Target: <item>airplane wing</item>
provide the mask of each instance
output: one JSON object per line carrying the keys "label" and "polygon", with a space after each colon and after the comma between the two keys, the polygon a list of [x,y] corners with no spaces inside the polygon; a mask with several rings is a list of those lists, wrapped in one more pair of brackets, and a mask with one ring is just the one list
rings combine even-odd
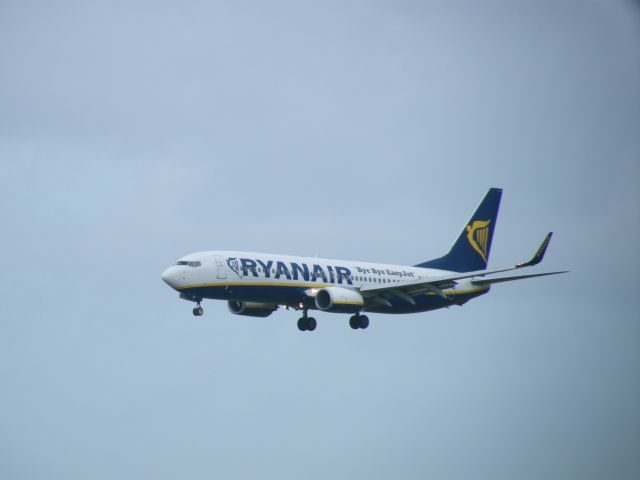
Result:
{"label": "airplane wing", "polygon": [[474,285],[481,286],[490,284],[536,277],[566,273],[566,271],[549,272],[545,273],[495,278],[474,278],[509,271],[535,265],[541,262],[543,258],[553,233],[549,232],[531,260],[509,267],[468,272],[454,273],[447,275],[400,282],[387,285],[371,285],[360,287],[360,292],[367,303],[380,304],[391,306],[389,299],[395,296],[415,306],[415,302],[411,296],[431,292],[447,300],[448,298],[444,290],[454,287],[458,280],[471,278]]}

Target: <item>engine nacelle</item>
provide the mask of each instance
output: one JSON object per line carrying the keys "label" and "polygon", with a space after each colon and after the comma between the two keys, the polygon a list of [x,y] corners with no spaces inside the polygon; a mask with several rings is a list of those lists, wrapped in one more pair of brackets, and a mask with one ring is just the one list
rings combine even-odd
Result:
{"label": "engine nacelle", "polygon": [[361,294],[355,290],[339,287],[327,287],[320,289],[316,294],[315,299],[316,307],[320,310],[341,313],[355,313],[363,309],[364,300]]}
{"label": "engine nacelle", "polygon": [[257,317],[266,317],[272,314],[279,306],[275,304],[251,302],[237,301],[232,301],[228,301],[228,307],[231,312],[238,315]]}

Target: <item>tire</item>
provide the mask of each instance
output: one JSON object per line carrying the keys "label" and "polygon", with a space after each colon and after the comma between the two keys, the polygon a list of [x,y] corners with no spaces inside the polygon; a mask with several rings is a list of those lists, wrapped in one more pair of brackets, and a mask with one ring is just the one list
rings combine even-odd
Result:
{"label": "tire", "polygon": [[369,325],[369,320],[367,316],[365,315],[361,316],[360,316],[359,322],[361,330],[362,329],[366,329]]}
{"label": "tire", "polygon": [[301,331],[306,331],[306,322],[304,317],[302,317],[298,320],[297,325],[298,329]]}
{"label": "tire", "polygon": [[350,317],[349,324],[351,328],[355,330],[356,329],[360,328],[359,324],[358,317],[354,315],[355,316]]}
{"label": "tire", "polygon": [[308,317],[310,318],[307,318],[307,323],[306,328],[307,326],[307,331],[313,331],[316,329],[317,325],[316,319],[312,317]]}

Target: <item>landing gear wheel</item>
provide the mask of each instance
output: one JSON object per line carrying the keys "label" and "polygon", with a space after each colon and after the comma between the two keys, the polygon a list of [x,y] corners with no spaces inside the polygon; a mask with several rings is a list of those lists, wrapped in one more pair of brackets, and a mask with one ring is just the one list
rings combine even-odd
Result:
{"label": "landing gear wheel", "polygon": [[203,308],[199,306],[193,309],[193,315],[196,316],[202,316],[203,314]]}
{"label": "landing gear wheel", "polygon": [[297,323],[298,329],[301,331],[313,331],[316,329],[317,325],[315,318],[307,316],[307,312],[305,309],[302,317],[300,317]]}
{"label": "landing gear wheel", "polygon": [[369,325],[369,320],[367,316],[365,315],[361,315],[357,314],[350,317],[349,324],[352,329],[366,329]]}
{"label": "landing gear wheel", "polygon": [[313,331],[316,329],[317,325],[316,319],[312,317],[308,317],[306,320],[306,327],[307,331]]}
{"label": "landing gear wheel", "polygon": [[307,330],[306,319],[305,317],[302,317],[298,320],[297,325],[299,330],[301,331],[305,331]]}

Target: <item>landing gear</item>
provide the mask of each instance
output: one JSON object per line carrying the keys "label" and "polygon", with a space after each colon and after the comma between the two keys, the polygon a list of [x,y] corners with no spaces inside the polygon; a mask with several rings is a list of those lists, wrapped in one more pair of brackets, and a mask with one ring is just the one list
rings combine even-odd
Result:
{"label": "landing gear", "polygon": [[306,324],[307,331],[313,331],[316,329],[317,325],[316,319],[312,317],[308,317],[307,320],[307,326]]}
{"label": "landing gear", "polygon": [[203,308],[200,306],[200,302],[198,302],[196,307],[192,310],[194,316],[202,316],[204,312]]}
{"label": "landing gear", "polygon": [[350,317],[349,324],[352,329],[366,329],[369,325],[369,321],[368,316],[364,315],[357,314]]}
{"label": "landing gear", "polygon": [[316,329],[317,325],[315,318],[306,316],[308,311],[304,310],[303,315],[297,322],[298,329],[301,331],[313,331]]}

